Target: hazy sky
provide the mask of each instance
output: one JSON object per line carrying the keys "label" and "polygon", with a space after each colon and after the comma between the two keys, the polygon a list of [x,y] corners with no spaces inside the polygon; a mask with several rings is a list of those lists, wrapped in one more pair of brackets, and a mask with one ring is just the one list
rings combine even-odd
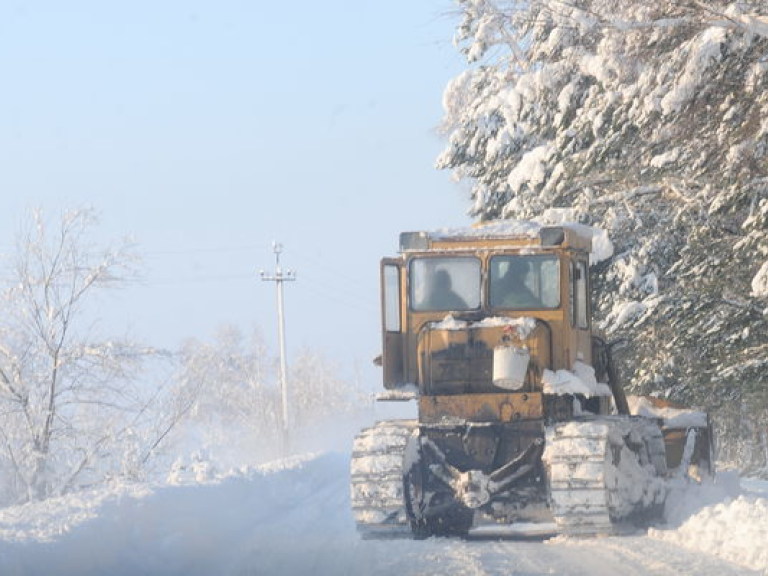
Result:
{"label": "hazy sky", "polygon": [[65,208],[91,206],[100,213],[102,238],[134,237],[144,258],[144,281],[107,299],[102,324],[104,334],[129,334],[152,345],[176,348],[186,338],[210,339],[219,325],[232,323],[247,332],[257,326],[276,352],[274,284],[259,281],[258,269],[273,270],[272,239],[284,243],[283,263],[297,271],[298,281],[286,286],[287,337],[291,354],[302,346],[321,349],[348,367],[354,362],[366,366],[379,349],[378,260],[396,252],[399,231],[466,224],[468,200],[447,173],[434,170],[434,162],[445,141],[438,133],[443,88],[464,66],[451,41],[458,20],[450,0],[351,0],[272,2],[255,0],[106,2],[102,0],[1,0],[0,9],[0,254],[11,251],[20,222],[30,208],[41,207],[52,218]]}

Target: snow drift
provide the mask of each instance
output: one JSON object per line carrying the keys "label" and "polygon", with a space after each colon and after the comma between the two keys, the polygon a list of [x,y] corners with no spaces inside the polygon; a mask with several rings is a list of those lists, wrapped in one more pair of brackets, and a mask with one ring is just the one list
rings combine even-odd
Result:
{"label": "snow drift", "polygon": [[[649,538],[638,536],[580,540],[558,538],[545,542],[505,542],[432,539],[428,541],[360,541],[349,511],[348,454],[335,452],[294,458],[255,468],[236,470],[203,484],[149,486],[117,484],[102,489],[0,510],[0,573],[4,576],[29,575],[129,575],[332,574],[428,574],[432,573],[519,574],[522,566],[553,574],[603,574],[629,561],[640,562],[632,573],[658,573],[637,554],[637,548],[649,549],[655,565],[667,558],[687,574],[745,574],[752,570],[768,575],[768,558],[764,545],[768,538],[768,483],[752,483],[764,493],[741,491],[736,475],[723,474],[718,481],[678,495],[668,512],[669,526],[649,530]],[[696,555],[677,557],[681,549],[697,550]]]}

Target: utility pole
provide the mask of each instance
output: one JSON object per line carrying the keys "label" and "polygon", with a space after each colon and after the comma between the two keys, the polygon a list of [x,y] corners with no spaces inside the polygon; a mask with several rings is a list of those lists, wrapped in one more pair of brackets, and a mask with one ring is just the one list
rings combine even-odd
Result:
{"label": "utility pole", "polygon": [[260,274],[262,281],[268,281],[275,282],[277,291],[278,329],[279,349],[280,355],[279,378],[281,397],[281,450],[284,456],[288,454],[290,444],[289,429],[289,418],[287,376],[287,363],[286,356],[284,310],[283,289],[283,281],[295,281],[296,277],[294,272],[290,270],[283,272],[280,262],[280,255],[282,251],[282,245],[276,241],[272,241],[273,251],[275,255],[276,263],[275,273],[270,275],[261,270]]}

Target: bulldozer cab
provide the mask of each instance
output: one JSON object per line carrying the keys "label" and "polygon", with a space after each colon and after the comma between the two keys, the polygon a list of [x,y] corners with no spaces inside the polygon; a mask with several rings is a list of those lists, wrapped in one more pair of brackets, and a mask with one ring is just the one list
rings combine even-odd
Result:
{"label": "bulldozer cab", "polygon": [[[502,222],[479,227],[452,231],[403,233],[400,239],[400,257],[383,259],[381,264],[384,385],[391,390],[416,385],[421,395],[452,395],[509,391],[542,392],[544,371],[571,370],[577,361],[591,365],[592,357],[588,264],[591,241],[591,230],[580,226],[540,227],[528,223]],[[527,351],[529,360],[517,385],[498,377],[499,349],[513,347]]]}

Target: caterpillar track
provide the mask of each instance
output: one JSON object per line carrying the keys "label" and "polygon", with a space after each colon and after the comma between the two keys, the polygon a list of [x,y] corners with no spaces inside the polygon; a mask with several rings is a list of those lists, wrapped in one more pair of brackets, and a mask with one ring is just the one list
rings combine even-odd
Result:
{"label": "caterpillar track", "polygon": [[403,459],[407,442],[417,426],[416,420],[395,420],[380,422],[357,435],[354,441],[351,463],[351,501],[353,513],[359,532],[364,538],[409,537],[411,532],[404,508],[403,485]]}
{"label": "caterpillar track", "polygon": [[555,425],[547,430],[546,447],[543,456],[548,471],[550,491],[550,508],[560,533],[580,535],[613,534],[620,531],[630,523],[646,522],[661,513],[666,494],[666,465],[664,441],[661,431],[654,421],[642,418],[608,416],[586,421],[574,421]]}
{"label": "caterpillar track", "polygon": [[[604,416],[582,421],[562,422],[546,429],[546,446],[542,459],[546,465],[549,488],[549,507],[559,533],[570,535],[610,535],[651,520],[661,513],[666,495],[666,460],[662,432],[654,421],[644,418],[620,416]],[[415,420],[384,421],[362,431],[355,439],[351,463],[351,498],[353,513],[359,531],[364,538],[411,537],[411,528],[404,505],[403,484],[403,459],[408,441],[418,426]]]}

